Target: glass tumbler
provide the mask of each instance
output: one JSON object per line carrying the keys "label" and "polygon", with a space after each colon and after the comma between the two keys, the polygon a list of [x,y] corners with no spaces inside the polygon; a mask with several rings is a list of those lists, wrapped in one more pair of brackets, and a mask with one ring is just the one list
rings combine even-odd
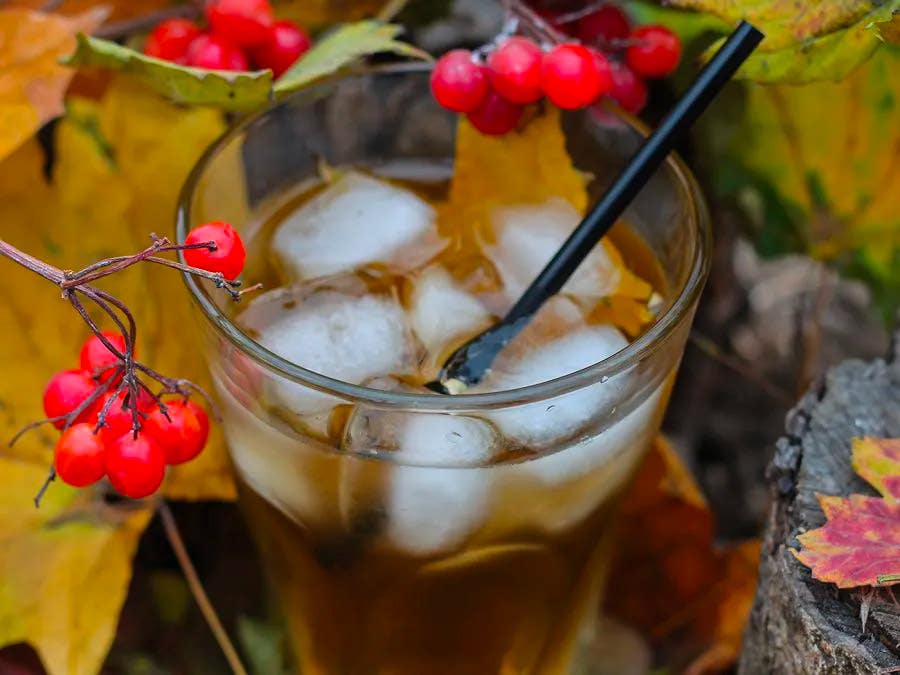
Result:
{"label": "glass tumbler", "polygon": [[[709,265],[710,234],[704,206],[693,177],[674,156],[660,169],[628,209],[623,219],[651,252],[663,274],[662,300],[655,323],[623,350],[587,368],[553,380],[510,391],[442,396],[372,389],[315,373],[264,348],[234,322],[231,302],[204,281],[186,277],[187,288],[200,314],[207,358],[223,416],[224,431],[239,485],[241,503],[285,618],[296,668],[305,675],[514,675],[559,675],[570,672],[580,637],[591,631],[614,545],[615,507],[657,431]],[[437,106],[430,96],[427,67],[416,65],[378,69],[329,79],[289,97],[233,128],[204,155],[186,182],[177,217],[177,239],[182,242],[189,228],[212,219],[232,222],[251,243],[266,215],[300,186],[314,184],[323,162],[332,167],[410,166],[448,176],[453,168],[455,117]],[[357,418],[418,425],[421,443],[447,444],[449,430],[515,415],[552,427],[570,407],[597,400],[575,432],[538,453],[506,453],[491,463],[415,460],[374,443],[358,442],[348,449],[288,423],[267,404],[266,392],[287,387],[327,396]],[[567,147],[576,167],[592,177],[589,189],[595,199],[639,146],[645,132],[634,120],[603,108],[563,113]]]}

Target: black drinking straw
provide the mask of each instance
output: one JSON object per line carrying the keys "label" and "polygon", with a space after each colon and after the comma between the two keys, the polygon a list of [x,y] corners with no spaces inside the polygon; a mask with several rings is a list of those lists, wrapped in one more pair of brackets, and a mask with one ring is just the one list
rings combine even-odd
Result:
{"label": "black drinking straw", "polygon": [[679,137],[689,129],[764,37],[760,31],[746,21],[742,21],[705,66],[659,126],[646,140],[622,172],[501,321],[474,338],[453,353],[445,363],[438,380],[426,385],[438,393],[459,393],[481,380],[500,351],[527,323],[543,304],[560,290],[585,258],[614,224],[668,155]]}

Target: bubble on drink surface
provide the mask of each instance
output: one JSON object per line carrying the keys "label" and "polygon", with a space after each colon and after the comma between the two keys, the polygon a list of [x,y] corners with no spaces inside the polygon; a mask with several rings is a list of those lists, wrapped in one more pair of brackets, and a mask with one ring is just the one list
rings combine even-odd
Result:
{"label": "bubble on drink surface", "polygon": [[483,419],[449,414],[392,412],[358,407],[348,422],[342,449],[360,455],[376,453],[391,454],[381,462],[355,457],[346,458],[341,488],[341,509],[344,520],[351,523],[359,512],[371,510],[376,502],[385,515],[384,537],[393,546],[418,555],[424,555],[450,550],[460,545],[485,520],[492,470],[483,468],[502,449],[501,440],[495,428]]}
{"label": "bubble on drink surface", "polygon": [[376,262],[401,265],[405,269],[410,269],[426,261],[440,250],[443,244],[437,233],[435,210],[426,202],[410,191],[354,171],[343,172],[328,186],[280,224],[272,237],[272,250],[281,267],[293,279],[309,279],[348,271]]}
{"label": "bubble on drink surface", "polygon": [[[581,215],[565,200],[554,198],[541,205],[504,206],[494,210],[491,217],[497,243],[487,247],[488,253],[502,278],[507,296],[513,300],[519,298],[527,287],[538,275],[581,220]],[[616,292],[622,274],[608,254],[604,246],[599,243],[591,252],[564,286],[562,292],[575,296],[593,298],[606,296]]]}
{"label": "bubble on drink surface", "polygon": [[[626,347],[629,341],[614,327],[606,325],[590,326],[574,324],[558,326],[560,333],[543,343],[534,343],[532,337],[541,327],[530,327],[511,343],[510,347],[498,357],[491,371],[479,387],[478,391],[496,391],[520,388],[552,380],[578,371],[593,365]],[[612,381],[582,387],[554,398],[492,412],[490,417],[506,437],[531,448],[545,448],[554,443],[571,437],[596,420],[608,415],[620,389],[620,379],[615,377]]]}
{"label": "bubble on drink surface", "polygon": [[441,355],[447,345],[474,334],[490,325],[491,315],[477,297],[463,290],[442,266],[436,265],[425,269],[416,281],[409,305],[410,316],[413,329],[431,356],[436,358]]}
{"label": "bubble on drink surface", "polygon": [[[415,372],[416,364],[415,348],[402,307],[387,295],[357,295],[325,289],[315,290],[298,285],[273,291],[257,298],[238,318],[239,323],[252,334],[261,345],[290,362],[329,377],[356,384],[377,376]],[[317,415],[329,410],[340,402],[338,398],[274,375],[270,382],[274,403],[301,415]]]}

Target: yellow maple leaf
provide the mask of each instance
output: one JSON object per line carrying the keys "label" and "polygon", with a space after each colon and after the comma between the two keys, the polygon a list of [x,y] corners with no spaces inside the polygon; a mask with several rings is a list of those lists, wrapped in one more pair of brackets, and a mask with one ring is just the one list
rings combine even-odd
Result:
{"label": "yellow maple leaf", "polygon": [[[212,110],[180,108],[124,79],[115,79],[101,102],[76,99],[69,101],[69,113],[56,128],[56,156],[50,184],[42,175],[43,156],[36,142],[30,142],[0,165],[0,217],[6,225],[3,238],[61,268],[75,269],[101,258],[137,251],[149,243],[149,233],[171,234],[176,197],[185,176],[202,151],[225,128],[220,114]],[[0,382],[0,399],[6,403],[6,413],[0,420],[0,437],[7,440],[23,424],[41,418],[40,397],[43,384],[55,370],[77,366],[77,351],[88,330],[50,284],[33,273],[9,264],[7,281],[16,291],[0,307],[0,320],[18,329],[6,334],[0,362],[6,376]],[[162,267],[138,265],[101,284],[129,305],[137,320],[139,357],[160,372],[206,385],[206,373],[189,303],[179,274]],[[169,471],[165,495],[181,499],[234,499],[235,493],[221,435],[215,425],[207,448],[198,460]],[[48,429],[24,437],[16,447],[17,456],[48,459],[56,436]]]}
{"label": "yellow maple leaf", "polygon": [[75,44],[75,34],[80,31],[91,31],[106,17],[106,10],[96,8],[74,17],[67,17],[20,9],[0,9],[0,159],[6,156],[27,139],[44,123],[62,113],[64,93],[75,71],[60,64],[59,59],[73,51]]}
{"label": "yellow maple leaf", "polygon": [[[458,125],[453,177],[447,203],[440,206],[440,226],[447,235],[453,229],[463,240],[492,242],[494,236],[491,223],[492,214],[498,206],[518,204],[541,205],[552,199],[564,199],[578,212],[584,214],[588,208],[587,177],[576,169],[567,150],[559,112],[555,107],[548,107],[543,113],[528,121],[523,128],[500,137],[485,136],[479,132],[461,115]],[[601,241],[607,253],[620,272],[620,279],[615,293],[597,308],[598,316],[619,326],[632,335],[637,334],[650,318],[645,302],[652,290],[651,286],[627,269],[623,257],[608,236]]]}
{"label": "yellow maple leaf", "polygon": [[31,502],[35,485],[42,483],[47,467],[25,461],[0,458],[0,474],[4,487],[0,494],[0,645],[27,642],[36,649],[50,675],[92,675],[98,672],[114,639],[120,611],[130,583],[132,559],[139,539],[153,512],[147,505],[128,503],[115,508],[95,500],[95,493],[57,485],[48,493],[39,510]]}

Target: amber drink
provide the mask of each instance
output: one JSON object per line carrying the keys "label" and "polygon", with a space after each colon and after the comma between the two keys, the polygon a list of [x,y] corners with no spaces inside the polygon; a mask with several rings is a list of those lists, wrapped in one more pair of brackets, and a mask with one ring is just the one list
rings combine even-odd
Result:
{"label": "amber drink", "polygon": [[628,121],[604,109],[568,114],[545,110],[505,144],[482,138],[430,101],[425,69],[402,69],[338,78],[311,88],[238,127],[212,148],[190,177],[179,212],[179,236],[196,223],[223,218],[240,228],[250,251],[245,277],[267,288],[235,308],[194,279],[187,283],[203,314],[208,358],[245,512],[284,615],[298,672],[306,674],[560,675],[570,673],[580,640],[591,632],[614,543],[616,505],[659,426],[706,269],[708,241],[703,210],[692,179],[674,159],[661,170],[558,296],[552,298],[502,353],[481,383],[456,396],[438,396],[424,387],[451,351],[502,316],[640,141],[641,133]]}

